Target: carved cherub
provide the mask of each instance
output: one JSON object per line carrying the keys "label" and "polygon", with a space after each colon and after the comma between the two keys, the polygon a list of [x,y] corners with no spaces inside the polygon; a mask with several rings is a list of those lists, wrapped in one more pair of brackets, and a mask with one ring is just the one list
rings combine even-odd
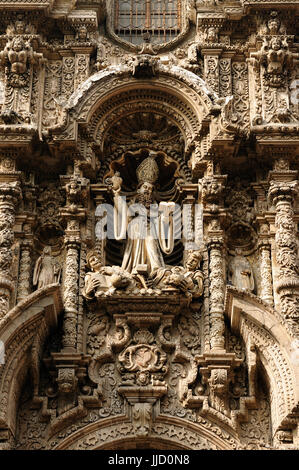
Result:
{"label": "carved cherub", "polygon": [[140,50],[139,54],[146,54],[155,55],[157,54],[154,49],[152,44],[151,43],[151,33],[149,32],[147,32],[143,34],[143,43]]}
{"label": "carved cherub", "polygon": [[72,204],[79,203],[81,200],[82,195],[81,194],[81,185],[77,178],[73,177],[69,183],[66,186],[67,204]]}
{"label": "carved cherub", "polygon": [[26,24],[24,20],[21,17],[16,20],[14,24],[10,23],[7,27],[6,32],[7,36],[12,37],[17,35],[34,34],[36,33],[36,30],[34,26],[29,24]]}
{"label": "carved cherub", "polygon": [[110,178],[111,184],[111,188],[115,194],[120,192],[123,180],[122,179],[120,176],[120,174],[118,171],[114,173],[114,175]]}
{"label": "carved cherub", "polygon": [[278,87],[284,84],[286,74],[293,64],[293,60],[297,55],[290,52],[289,47],[287,42],[280,39],[280,37],[275,36],[269,40],[265,39],[260,51],[251,54],[251,57],[255,59],[254,64],[257,69],[262,64],[265,68],[265,77],[271,86]]}
{"label": "carved cherub", "polygon": [[43,57],[42,54],[34,52],[31,47],[29,43],[24,41],[21,36],[17,36],[7,43],[4,51],[0,52],[0,64],[10,66],[11,73],[20,74],[24,74],[27,70],[27,64],[34,64],[40,61],[43,61]]}

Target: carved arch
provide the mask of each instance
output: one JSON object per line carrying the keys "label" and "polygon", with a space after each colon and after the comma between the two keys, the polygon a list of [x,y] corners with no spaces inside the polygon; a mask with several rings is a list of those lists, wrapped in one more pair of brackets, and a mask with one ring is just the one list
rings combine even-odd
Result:
{"label": "carved arch", "polygon": [[[272,396],[271,409],[271,415],[273,427],[273,436],[279,429],[289,429],[294,427],[294,419],[299,400],[299,362],[296,358],[296,344],[282,324],[277,312],[252,294],[239,291],[232,287],[227,287],[226,298],[226,313],[229,318],[232,330],[238,332],[247,346],[247,360],[249,371],[249,380],[253,384],[255,373],[256,360],[252,356],[258,356],[267,374],[270,387],[270,396]],[[254,393],[253,386],[250,393]]]}
{"label": "carved arch", "polygon": [[185,138],[185,144],[187,148],[200,134],[204,120],[207,124],[212,118],[207,118],[216,107],[219,113],[220,108],[217,103],[218,97],[206,84],[202,79],[193,73],[178,66],[170,65],[156,64],[156,76],[150,79],[137,79],[132,76],[132,68],[128,65],[112,66],[89,77],[71,96],[63,109],[64,119],[63,123],[49,130],[55,141],[65,140],[78,141],[78,126],[86,129],[90,137],[96,141],[107,131],[119,116],[119,107],[130,106],[130,101],[136,106],[136,100],[140,93],[140,100],[146,104],[149,100],[161,113],[164,106],[164,114],[175,121],[182,131]]}
{"label": "carved arch", "polygon": [[56,283],[45,287],[34,292],[14,307],[0,323],[0,339],[3,341],[5,350],[5,363],[0,366],[0,401],[1,405],[0,424],[0,430],[3,436],[7,439],[15,435],[16,419],[17,407],[21,391],[29,369],[31,373],[34,392],[37,395],[39,378],[39,366],[41,353],[44,342],[50,331],[57,323],[57,318],[62,310],[62,303],[60,289]]}
{"label": "carved arch", "polygon": [[121,448],[134,448],[126,446],[137,442],[141,444],[158,441],[166,446],[159,449],[175,449],[198,450],[202,449],[217,450],[232,450],[238,448],[239,443],[235,438],[228,433],[221,430],[218,426],[200,418],[201,422],[197,423],[192,423],[181,418],[159,415],[153,424],[151,429],[146,437],[138,436],[133,424],[129,422],[127,416],[120,416],[104,419],[88,425],[81,429],[72,433],[52,449],[57,450],[99,450]]}

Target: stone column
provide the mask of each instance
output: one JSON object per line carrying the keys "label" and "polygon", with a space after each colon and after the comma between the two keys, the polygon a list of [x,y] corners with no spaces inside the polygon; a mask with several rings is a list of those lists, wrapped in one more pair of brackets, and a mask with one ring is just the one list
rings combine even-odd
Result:
{"label": "stone column", "polygon": [[80,242],[80,238],[70,233],[73,232],[74,225],[80,224],[77,221],[69,220],[66,232],[65,242],[66,250],[66,263],[64,283],[64,308],[65,312],[64,319],[63,349],[72,352],[76,350],[77,330],[78,300],[79,288],[78,284],[79,278],[79,262]]}
{"label": "stone column", "polygon": [[12,246],[14,239],[14,234],[13,229],[14,227],[16,207],[21,195],[20,185],[18,181],[12,182],[1,182],[0,185],[0,319],[2,319],[8,311],[10,307],[10,302],[11,294],[14,288],[11,275],[12,255]]}
{"label": "stone column", "polygon": [[224,298],[225,294],[224,267],[224,243],[223,238],[218,237],[214,237],[209,240],[208,248],[209,246],[209,256],[210,260],[209,267],[210,289],[209,287],[210,295],[210,342],[212,351],[219,350],[225,350],[225,342],[224,333],[225,329],[224,318]]}
{"label": "stone column", "polygon": [[[271,203],[275,206],[276,212],[275,222],[276,228],[275,240],[276,248],[276,259],[279,267],[278,278],[275,287],[280,299],[281,313],[286,321],[287,326],[289,326],[290,332],[293,336],[299,335],[299,292],[298,259],[296,234],[296,230],[293,207],[294,199],[298,191],[298,182],[295,180],[290,180],[290,177],[296,178],[296,172],[288,172],[288,177],[289,181],[270,181],[269,196]],[[273,178],[275,172],[271,172]]]}
{"label": "stone column", "polygon": [[79,287],[80,265],[80,255],[81,241],[80,224],[86,217],[86,210],[82,206],[86,201],[86,188],[87,180],[74,175],[70,178],[60,177],[67,183],[65,187],[67,196],[66,207],[60,209],[60,213],[67,223],[67,227],[65,233],[65,238],[66,256],[64,282],[64,323],[63,330],[64,332],[62,341],[63,345],[63,352],[74,353],[77,347],[77,324],[79,309]]}
{"label": "stone column", "polygon": [[224,221],[226,218],[226,211],[223,206],[224,195],[224,191],[227,175],[214,174],[214,162],[209,162],[205,177],[199,181],[202,189],[202,199],[204,210],[204,222],[209,223],[207,233],[208,238],[209,260],[209,307],[210,329],[210,340],[211,352],[218,351],[225,352],[225,340],[224,333],[225,329],[224,318],[225,277],[224,261],[225,259],[225,235],[222,229]]}
{"label": "stone column", "polygon": [[26,239],[21,242],[20,264],[19,271],[18,286],[17,303],[24,299],[29,295],[31,291],[30,287],[31,267],[32,240],[26,240]]}
{"label": "stone column", "polygon": [[271,306],[274,304],[273,297],[273,287],[272,274],[271,251],[271,246],[269,241],[261,239],[259,243],[260,270],[261,280],[261,293],[260,295],[262,300],[263,300]]}

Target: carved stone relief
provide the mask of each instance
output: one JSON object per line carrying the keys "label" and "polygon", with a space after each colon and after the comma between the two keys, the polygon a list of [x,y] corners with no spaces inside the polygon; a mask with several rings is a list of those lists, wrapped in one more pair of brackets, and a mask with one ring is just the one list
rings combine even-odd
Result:
{"label": "carved stone relief", "polygon": [[[143,445],[158,449],[298,449],[297,383],[298,371],[298,177],[298,105],[296,101],[298,52],[294,4],[244,2],[240,6],[224,1],[170,2],[179,5],[176,30],[157,28],[148,3],[145,15],[147,23],[131,41],[117,25],[115,2],[90,2],[85,8],[68,0],[63,2],[31,1],[30,8],[21,1],[0,4],[0,339],[14,338],[6,347],[4,364],[0,361],[0,447],[22,449],[128,449]],[[40,308],[40,317],[19,332],[16,317],[23,320]],[[58,307],[48,303],[54,292],[62,297]],[[64,312],[51,334],[49,328],[60,311]]]}

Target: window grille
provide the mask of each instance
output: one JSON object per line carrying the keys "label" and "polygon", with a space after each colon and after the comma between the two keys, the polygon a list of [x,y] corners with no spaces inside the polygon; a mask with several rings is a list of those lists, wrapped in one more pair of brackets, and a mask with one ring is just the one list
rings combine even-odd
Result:
{"label": "window grille", "polygon": [[152,42],[162,44],[174,39],[181,31],[181,0],[115,0],[115,7],[114,30],[119,37],[134,44],[141,44],[143,41],[143,34],[147,32],[151,33]]}

